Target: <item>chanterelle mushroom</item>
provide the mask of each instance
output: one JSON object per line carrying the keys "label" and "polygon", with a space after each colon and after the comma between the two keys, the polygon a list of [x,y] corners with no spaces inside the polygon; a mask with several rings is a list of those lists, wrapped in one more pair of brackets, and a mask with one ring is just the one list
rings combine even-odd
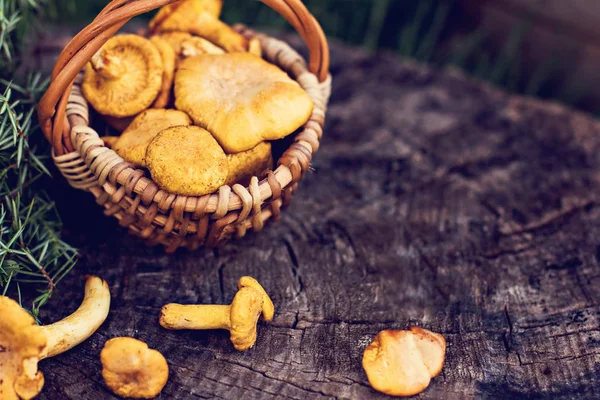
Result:
{"label": "chanterelle mushroom", "polygon": [[50,325],[38,326],[31,315],[21,308],[19,304],[7,297],[0,296],[0,399],[5,400],[20,399],[30,399],[36,396],[41,390],[44,383],[44,377],[38,370],[38,362],[43,359],[57,355],[69,350],[88,338],[97,330],[107,317],[110,304],[110,294],[106,282],[97,277],[88,277],[86,282],[84,299],[80,307],[74,313],[62,320]]}
{"label": "chanterelle mushroom", "polygon": [[265,174],[265,172],[273,167],[273,159],[271,151],[271,144],[268,142],[263,142],[250,150],[234,154],[227,155],[228,165],[228,175],[225,184],[230,185],[237,183],[246,185],[252,176],[256,176],[260,178]]}
{"label": "chanterelle mushroom", "polygon": [[178,68],[181,61],[186,58],[193,56],[204,54],[225,54],[224,50],[205,39],[200,37],[191,35],[190,33],[173,31],[174,32],[166,32],[153,37],[159,38],[170,45],[176,56],[176,68]]}
{"label": "chanterelle mushroom", "polygon": [[203,330],[212,329],[225,329],[230,331],[230,338],[235,348],[240,351],[248,350],[254,345],[257,335],[257,321],[261,314],[264,321],[272,320],[274,313],[273,303],[262,286],[254,279],[250,277],[242,277],[238,282],[239,290],[233,300],[231,305],[191,305],[169,304],[162,308],[159,320],[160,325],[168,329],[178,330],[183,329]]}
{"label": "chanterelle mushroom", "polygon": [[122,157],[127,161],[137,166],[146,167],[146,150],[151,141],[162,131],[168,128],[178,126],[186,126],[191,124],[191,119],[183,112],[176,110],[154,109],[148,109],[137,116],[129,126],[111,147]]}
{"label": "chanterelle mushroom", "polygon": [[441,335],[416,327],[411,327],[410,331],[394,330],[385,330],[379,333],[368,347],[364,351],[362,363],[370,384],[376,390],[392,396],[398,396],[402,397],[415,395],[426,389],[430,382],[431,378],[435,377],[441,370],[444,362],[445,348],[445,341]]}
{"label": "chanterelle mushroom", "polygon": [[202,128],[195,126],[179,126],[164,130],[155,137],[148,146],[145,159],[146,165],[150,172],[153,180],[163,189],[173,193],[189,196],[199,196],[213,192],[223,185],[228,173],[227,158],[223,150],[209,132]]}
{"label": "chanterelle mushroom", "polygon": [[128,117],[133,116],[150,107],[157,97],[162,87],[163,75],[163,63],[160,51],[147,39],[137,35],[126,34],[113,37],[94,55],[86,68],[84,81],[82,85],[83,94],[90,104],[101,114],[116,117]]}
{"label": "chanterelle mushroom", "polygon": [[183,0],[176,3],[163,7],[151,21],[149,25],[149,29],[152,34],[163,32],[176,31],[182,31],[191,33],[207,39],[218,46],[230,52],[246,51],[248,48],[248,40],[234,30],[229,26],[217,18],[220,13],[221,1],[215,0]]}
{"label": "chanterelle mushroom", "polygon": [[292,133],[308,120],[314,107],[312,100],[304,90],[284,72],[277,67],[249,53],[230,53],[222,55],[204,55],[183,60],[175,78],[175,89],[176,107],[191,116],[195,123],[211,132],[227,153],[235,153],[252,149],[262,141],[280,139]]}
{"label": "chanterelle mushroom", "polygon": [[154,108],[158,108],[158,109],[166,107],[169,103],[171,96],[177,57],[173,49],[169,43],[157,36],[150,38],[150,40],[160,52],[163,63],[163,72],[162,83],[160,91],[152,106]]}
{"label": "chanterelle mushroom", "polygon": [[128,337],[120,337],[108,340],[100,354],[101,362],[103,366],[102,375],[108,387],[117,395],[128,398],[152,398],[157,396],[163,389],[168,379],[168,365],[163,355],[156,350],[149,349],[147,344],[139,340]]}

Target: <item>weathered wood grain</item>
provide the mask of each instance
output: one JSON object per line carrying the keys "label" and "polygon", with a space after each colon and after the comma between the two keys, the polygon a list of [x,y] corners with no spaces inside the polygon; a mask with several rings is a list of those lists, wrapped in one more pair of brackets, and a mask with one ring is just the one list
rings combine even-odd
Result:
{"label": "weathered wood grain", "polygon": [[[334,89],[323,146],[314,162],[314,168],[280,223],[268,225],[264,231],[214,251],[182,252],[167,257],[160,248],[146,248],[101,213],[90,196],[68,188],[57,177],[53,193],[64,215],[67,239],[82,250],[82,259],[41,318],[50,322],[69,313],[80,302],[83,275],[94,272],[108,280],[112,290],[113,306],[108,320],[91,339],[70,352],[40,363],[47,380],[41,399],[113,399],[100,374],[99,352],[107,338],[124,335],[139,338],[166,355],[172,374],[161,398],[176,399],[204,398],[251,399],[386,398],[371,389],[361,367],[362,351],[379,330],[416,324],[443,334],[448,342],[447,361],[442,373],[419,398],[427,399],[506,398],[591,399],[600,397],[600,206],[600,125],[589,117],[550,104],[512,97],[454,74],[402,62],[389,55],[368,56],[357,50],[333,45]],[[244,354],[234,351],[225,332],[169,332],[156,323],[160,307],[166,303],[230,303],[239,277],[248,274],[258,279],[271,295],[277,309],[273,323],[260,325],[257,346]]]}

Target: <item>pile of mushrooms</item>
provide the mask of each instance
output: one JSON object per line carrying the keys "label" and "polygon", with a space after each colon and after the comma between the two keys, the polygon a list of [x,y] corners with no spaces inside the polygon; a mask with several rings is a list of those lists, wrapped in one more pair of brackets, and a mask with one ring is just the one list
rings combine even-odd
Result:
{"label": "pile of mushrooms", "polygon": [[148,169],[154,181],[163,189],[181,195],[198,196],[214,192],[222,185],[247,184],[252,176],[262,177],[273,165],[271,142],[292,134],[310,118],[314,105],[309,95],[282,70],[262,59],[260,40],[247,39],[219,19],[223,0],[182,0],[160,9],[149,25],[149,38],[131,34],[118,35],[110,39],[94,56],[86,67],[82,90],[87,102],[121,135],[104,137],[104,142],[125,160],[138,167]]}

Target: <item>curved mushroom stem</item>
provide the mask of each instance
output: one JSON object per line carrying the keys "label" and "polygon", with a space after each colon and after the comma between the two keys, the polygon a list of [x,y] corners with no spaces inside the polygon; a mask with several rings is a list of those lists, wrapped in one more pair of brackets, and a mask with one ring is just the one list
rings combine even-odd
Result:
{"label": "curved mushroom stem", "polygon": [[192,305],[168,304],[162,307],[159,324],[167,329],[176,330],[188,329],[195,330],[225,329],[229,330],[231,326],[230,313],[231,305]]}
{"label": "curved mushroom stem", "polygon": [[110,306],[110,294],[107,282],[95,276],[88,276],[86,280],[83,302],[75,312],[62,320],[52,324],[41,327],[47,338],[47,344],[42,351],[39,360],[57,355],[69,350],[82,342],[91,336],[107,318]]}
{"label": "curved mushroom stem", "polygon": [[108,80],[112,80],[117,79],[124,75],[126,71],[126,68],[119,57],[105,50],[101,49],[94,55],[90,61],[93,68],[99,75]]}

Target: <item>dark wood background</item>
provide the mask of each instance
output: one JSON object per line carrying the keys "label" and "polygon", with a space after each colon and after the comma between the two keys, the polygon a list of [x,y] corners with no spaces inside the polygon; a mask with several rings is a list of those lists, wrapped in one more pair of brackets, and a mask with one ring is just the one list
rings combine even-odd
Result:
{"label": "dark wood background", "polygon": [[[99,353],[107,338],[133,335],[166,355],[171,375],[161,399],[217,398],[248,399],[386,398],[371,389],[361,366],[362,351],[379,330],[417,325],[442,333],[448,342],[446,365],[419,399],[509,398],[587,399],[600,398],[600,209],[598,202],[600,182],[600,124],[589,117],[554,105],[510,96],[452,73],[400,61],[387,54],[372,56],[337,44],[333,45],[334,88],[323,145],[314,162],[314,172],[308,175],[282,221],[221,249],[165,255],[161,248],[148,248],[123,232],[113,220],[104,217],[90,195],[67,188],[61,178],[55,178],[53,193],[65,219],[65,239],[82,250],[81,261],[41,316],[48,323],[69,314],[81,300],[84,274],[95,273],[109,281],[113,302],[108,320],[92,338],[70,352],[40,363],[47,382],[40,399],[114,399],[102,381]],[[244,354],[234,350],[225,331],[173,332],[162,329],[157,321],[161,306],[169,302],[192,303],[230,303],[239,277],[245,275],[256,277],[269,292],[277,308],[274,322],[260,325],[257,346]]]}

